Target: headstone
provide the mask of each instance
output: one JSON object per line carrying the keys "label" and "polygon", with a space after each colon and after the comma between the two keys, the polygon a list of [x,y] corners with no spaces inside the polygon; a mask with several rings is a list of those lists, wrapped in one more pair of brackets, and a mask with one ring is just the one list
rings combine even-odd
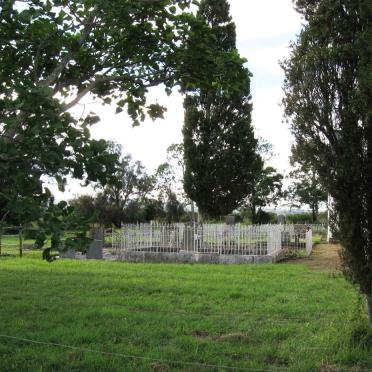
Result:
{"label": "headstone", "polygon": [[75,250],[71,249],[66,249],[65,245],[65,241],[61,241],[58,250],[59,250],[59,254],[60,258],[74,259],[75,257]]}
{"label": "headstone", "polygon": [[235,223],[235,217],[234,215],[230,215],[225,218],[225,223],[228,225],[234,225]]}
{"label": "headstone", "polygon": [[280,224],[285,224],[286,219],[284,215],[278,215],[277,217],[279,225]]}
{"label": "headstone", "polygon": [[307,226],[308,225],[302,224],[298,224],[294,225],[294,233],[297,234],[302,234],[304,235],[308,229]]}
{"label": "headstone", "polygon": [[289,246],[291,240],[290,233],[289,231],[282,231],[281,234],[281,242],[283,247]]}
{"label": "headstone", "polygon": [[98,226],[93,226],[90,231],[90,237],[92,241],[89,246],[86,256],[87,259],[103,259],[103,254],[104,234],[104,230],[102,227]]}
{"label": "headstone", "polygon": [[60,252],[60,256],[61,258],[74,259],[75,257],[75,250],[71,249],[67,249],[66,251],[62,251]]}
{"label": "headstone", "polygon": [[194,251],[194,242],[195,236],[194,238],[195,229],[193,225],[186,224],[184,229],[183,238],[183,249],[186,251]]}

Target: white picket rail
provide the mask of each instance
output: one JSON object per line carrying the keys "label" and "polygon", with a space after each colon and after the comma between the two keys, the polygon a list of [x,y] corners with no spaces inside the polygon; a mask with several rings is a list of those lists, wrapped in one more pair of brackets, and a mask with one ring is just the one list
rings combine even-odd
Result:
{"label": "white picket rail", "polygon": [[189,252],[224,255],[262,256],[275,254],[284,249],[299,250],[303,249],[310,255],[312,247],[312,231],[310,225],[246,225],[206,224],[200,225],[196,223],[187,224],[179,223],[174,224],[156,223],[147,223],[143,224],[123,224],[120,230],[113,230],[112,247],[117,255],[123,252],[128,251],[163,253]]}

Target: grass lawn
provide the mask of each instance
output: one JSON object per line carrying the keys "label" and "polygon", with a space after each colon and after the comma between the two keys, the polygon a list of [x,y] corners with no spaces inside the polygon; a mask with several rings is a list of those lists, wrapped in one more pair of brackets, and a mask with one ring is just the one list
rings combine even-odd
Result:
{"label": "grass lawn", "polygon": [[[175,370],[196,371],[253,370],[334,371],[348,369],[355,371],[372,367],[372,350],[361,303],[356,291],[339,274],[311,269],[303,264],[281,264],[228,266],[218,265],[134,264],[116,262],[61,260],[49,264],[36,257],[37,252],[25,253],[24,258],[0,258],[0,371],[159,371]],[[32,343],[1,337],[7,335],[36,341],[72,345],[78,349]],[[86,349],[103,351],[114,355],[95,353]]]}

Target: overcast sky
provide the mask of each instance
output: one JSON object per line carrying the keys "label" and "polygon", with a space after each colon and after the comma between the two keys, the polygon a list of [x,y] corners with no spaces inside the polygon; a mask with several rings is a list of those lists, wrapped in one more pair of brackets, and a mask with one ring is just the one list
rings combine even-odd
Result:
{"label": "overcast sky", "polygon": [[[290,132],[283,120],[283,110],[280,104],[282,97],[282,87],[284,76],[277,62],[289,54],[288,44],[295,39],[302,27],[300,16],[294,11],[291,0],[229,0],[231,7],[231,13],[237,29],[237,46],[240,54],[248,60],[248,66],[253,75],[251,86],[253,109],[253,123],[256,133],[272,144],[276,155],[271,161],[271,165],[275,166],[280,172],[288,172],[289,166],[290,145],[292,140]],[[130,120],[124,113],[114,114],[115,107],[97,105],[90,99],[85,100],[85,111],[94,110],[102,120],[91,128],[92,136],[96,138],[103,138],[121,143],[125,152],[132,154],[134,159],[142,162],[151,173],[159,164],[165,161],[167,147],[171,144],[182,142],[183,109],[181,95],[175,92],[168,98],[160,88],[154,88],[149,95],[150,99],[156,100],[168,109],[164,120],[153,121],[147,119],[140,127],[132,128]],[[73,195],[87,192],[76,182],[70,182],[64,195],[57,193],[57,198],[69,198]],[[77,106],[73,112],[80,116],[84,106]]]}

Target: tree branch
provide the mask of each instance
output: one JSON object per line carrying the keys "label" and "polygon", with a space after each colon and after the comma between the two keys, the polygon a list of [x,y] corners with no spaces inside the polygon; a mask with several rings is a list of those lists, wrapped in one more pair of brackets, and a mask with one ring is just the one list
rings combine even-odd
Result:
{"label": "tree branch", "polygon": [[[41,84],[41,86],[47,86],[54,85],[61,74],[73,56],[74,52],[70,50],[62,59],[58,65],[54,69],[51,73]],[[88,18],[84,24],[84,28],[78,41],[78,45],[81,46],[89,35],[95,24],[95,11],[97,7],[95,7]]]}
{"label": "tree branch", "polygon": [[[128,75],[124,76],[99,76],[94,80],[87,85],[84,89],[77,93],[76,97],[71,101],[67,103],[64,107],[66,111],[68,110],[80,102],[81,99],[95,88],[98,84],[103,83],[126,82],[124,81],[133,82],[151,77],[151,75],[141,75],[132,77]],[[147,84],[143,84],[144,88],[150,87],[156,84],[159,84],[164,81],[160,79],[154,79],[151,83]]]}

